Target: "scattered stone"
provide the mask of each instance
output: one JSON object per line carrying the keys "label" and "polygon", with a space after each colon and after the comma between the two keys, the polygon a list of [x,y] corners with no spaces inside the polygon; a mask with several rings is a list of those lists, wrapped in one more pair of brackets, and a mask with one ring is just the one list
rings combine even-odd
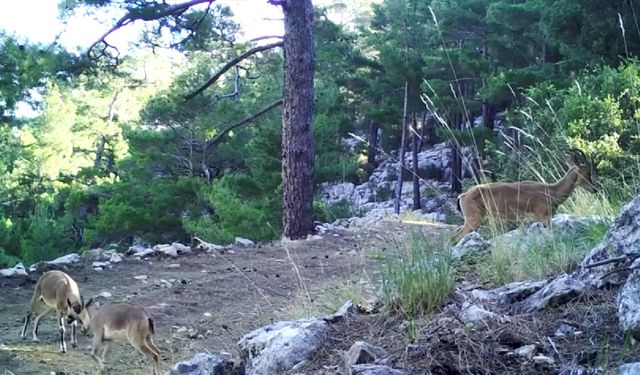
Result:
{"label": "scattered stone", "polygon": [[640,374],[640,362],[636,362],[632,363],[628,363],[624,364],[619,367],[619,375],[635,375]]}
{"label": "scattered stone", "polygon": [[280,374],[285,373],[300,362],[306,360],[326,341],[328,330],[328,325],[324,320],[315,318],[307,318],[294,321],[288,321],[278,322],[255,330],[244,336],[238,343],[241,359],[244,364],[246,375]]}
{"label": "scattered stone", "polygon": [[171,263],[173,264],[169,264],[168,263],[167,268],[173,268],[173,269],[181,267],[180,266],[180,264],[176,263]]}
{"label": "scattered stone", "polygon": [[452,249],[452,257],[459,259],[467,255],[481,252],[486,250],[490,248],[491,244],[482,238],[479,233],[475,232],[471,232],[463,237]]}
{"label": "scattered stone", "polygon": [[521,305],[522,311],[529,313],[540,310],[547,307],[552,307],[563,304],[576,297],[582,294],[586,287],[584,283],[577,278],[570,275],[563,275],[553,280],[541,289],[524,300]]}
{"label": "scattered stone", "polygon": [[112,296],[112,294],[111,293],[107,291],[104,291],[96,295],[96,297],[111,298]]}
{"label": "scattered stone", "polygon": [[122,261],[122,259],[121,255],[115,252],[111,254],[109,261],[111,263],[118,263]]}
{"label": "scattered stone", "polygon": [[555,336],[558,337],[563,337],[572,336],[576,333],[577,329],[578,328],[574,326],[569,324],[563,323],[561,323],[555,332]]}
{"label": "scattered stone", "polygon": [[79,254],[75,253],[71,253],[55,259],[51,261],[46,262],[47,264],[54,265],[60,265],[71,264],[80,262],[81,258]]}
{"label": "scattered stone", "polygon": [[479,306],[479,305],[470,303],[465,301],[461,307],[460,318],[463,322],[468,323],[476,323],[488,319],[494,319],[498,317],[498,315]]}
{"label": "scattered stone", "polygon": [[142,258],[155,254],[156,252],[155,250],[151,248],[147,248],[140,251],[136,252],[132,254],[133,257]]}
{"label": "scattered stone", "polygon": [[159,279],[155,281],[155,285],[161,287],[171,288],[172,287],[172,283],[164,279]]}
{"label": "scattered stone", "polygon": [[3,277],[24,276],[28,276],[28,274],[23,264],[21,263],[17,263],[14,267],[5,269],[0,269],[0,275],[5,276]]}
{"label": "scattered stone", "polygon": [[364,364],[378,364],[382,359],[387,357],[388,353],[382,348],[371,345],[363,341],[356,341],[345,354],[344,359],[344,365],[346,369],[351,369],[353,365]]}
{"label": "scattered stone", "polygon": [[514,353],[522,357],[524,357],[529,359],[533,358],[534,355],[536,351],[536,345],[532,344],[528,345],[526,345],[519,348],[514,351]]}
{"label": "scattered stone", "polygon": [[109,266],[110,266],[110,262],[106,261],[108,262],[94,262],[93,261],[92,266],[94,269],[99,268],[101,269],[106,268]]}
{"label": "scattered stone", "polygon": [[147,280],[148,276],[146,275],[137,275],[139,276],[134,276],[134,279],[142,281],[145,280]]}
{"label": "scattered stone", "polygon": [[210,312],[206,312],[202,315],[207,318],[213,317],[212,316],[212,314]]}
{"label": "scattered stone", "polygon": [[186,361],[180,362],[173,366],[168,375],[223,375],[230,374],[234,364],[230,362],[225,358],[205,353],[198,353],[191,359]]}
{"label": "scattered stone", "polygon": [[594,371],[590,371],[586,368],[580,365],[574,364],[570,365],[566,365],[562,366],[559,370],[558,375],[594,375],[599,373],[599,371],[595,370]]}
{"label": "scattered stone", "polygon": [[337,311],[336,313],[332,315],[325,318],[325,320],[326,320],[333,323],[344,319],[355,312],[355,307],[352,301],[350,300],[349,300],[343,304]]}
{"label": "scattered stone", "polygon": [[146,247],[139,244],[135,244],[131,246],[130,246],[128,250],[125,253],[125,255],[133,255],[133,254],[142,252],[148,249]]}
{"label": "scattered stone", "polygon": [[537,364],[543,364],[552,366],[556,363],[555,362],[552,358],[546,356],[540,355],[538,356],[536,356],[532,357],[532,361]]}
{"label": "scattered stone", "polygon": [[254,246],[254,242],[248,239],[240,237],[235,237],[235,244],[238,246],[243,246],[247,247]]}
{"label": "scattered stone", "polygon": [[549,281],[544,280],[542,281],[534,281],[514,282],[493,290],[491,290],[497,294],[497,299],[499,304],[505,305],[521,301],[543,288]]}
{"label": "scattered stone", "polygon": [[355,365],[350,368],[351,375],[406,375],[406,372],[400,370],[394,369],[384,365],[360,364],[359,365]]}

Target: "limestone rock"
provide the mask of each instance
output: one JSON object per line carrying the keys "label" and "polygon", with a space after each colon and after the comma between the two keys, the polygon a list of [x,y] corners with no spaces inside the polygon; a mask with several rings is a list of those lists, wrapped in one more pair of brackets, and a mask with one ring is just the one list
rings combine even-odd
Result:
{"label": "limestone rock", "polygon": [[582,294],[587,286],[580,280],[576,277],[568,275],[563,275],[551,281],[541,289],[533,294],[523,301],[521,307],[522,311],[530,313],[548,307],[556,306],[564,303]]}
{"label": "limestone rock", "polygon": [[640,258],[635,260],[631,267],[633,270],[624,286],[620,289],[617,300],[618,314],[620,329],[626,333],[631,333],[635,338],[640,338]]}
{"label": "limestone rock", "polygon": [[452,256],[459,259],[467,255],[477,253],[489,249],[491,245],[481,237],[479,233],[475,232],[471,232],[463,237],[452,249]]}
{"label": "limestone rock", "polygon": [[363,364],[377,364],[384,358],[388,356],[387,352],[382,348],[371,345],[363,341],[356,341],[345,354],[344,361],[345,368],[349,370],[349,374],[353,373],[351,370],[354,365]]}
{"label": "limestone rock", "polygon": [[224,375],[231,374],[231,370],[233,364],[224,358],[205,353],[198,353],[191,359],[186,361],[180,362],[173,366],[168,375]]}
{"label": "limestone rock", "polygon": [[235,237],[235,244],[238,246],[243,246],[247,247],[254,246],[254,242],[248,239],[240,237]]}
{"label": "limestone rock", "polygon": [[24,266],[22,263],[17,263],[14,267],[5,269],[0,269],[0,275],[1,275],[5,277],[22,276],[26,276],[28,275]]}
{"label": "limestone rock", "polygon": [[245,373],[248,375],[281,374],[285,373],[299,363],[306,360],[326,341],[328,330],[328,324],[322,319],[310,318],[293,321],[287,321],[279,322],[254,330],[243,337],[238,343],[241,359],[245,367]]}
{"label": "limestone rock", "polygon": [[358,365],[351,366],[351,374],[354,375],[406,375],[407,373],[403,371],[391,368],[387,366],[381,365],[363,364]]}

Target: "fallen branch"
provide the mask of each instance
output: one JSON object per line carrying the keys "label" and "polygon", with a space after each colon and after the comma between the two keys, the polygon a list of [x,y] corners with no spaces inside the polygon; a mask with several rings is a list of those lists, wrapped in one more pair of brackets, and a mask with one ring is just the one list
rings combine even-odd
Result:
{"label": "fallen branch", "polygon": [[612,258],[610,258],[583,266],[587,269],[596,267],[613,263],[617,263],[628,259],[628,255],[623,255],[625,256],[621,256]]}
{"label": "fallen branch", "polygon": [[278,47],[284,46],[284,41],[280,41],[274,43],[256,47],[231,60],[224,65],[218,72],[203,85],[195,91],[185,96],[185,100],[189,100],[202,93],[209,87],[215,83],[223,74],[236,65],[245,59],[255,54],[260,52]]}

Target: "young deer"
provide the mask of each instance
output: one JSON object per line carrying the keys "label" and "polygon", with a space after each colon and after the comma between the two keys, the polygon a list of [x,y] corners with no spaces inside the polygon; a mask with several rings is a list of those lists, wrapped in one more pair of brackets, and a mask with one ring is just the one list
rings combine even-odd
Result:
{"label": "young deer", "polygon": [[570,168],[562,178],[551,184],[536,182],[493,183],[480,185],[473,187],[458,197],[458,203],[464,218],[464,224],[457,229],[451,240],[456,243],[467,234],[479,227],[487,217],[495,218],[499,222],[505,225],[510,225],[528,217],[532,217],[541,222],[548,228],[551,223],[551,219],[556,209],[567,200],[577,186],[581,186],[590,192],[597,192],[594,183],[592,166],[582,151],[574,150]]}
{"label": "young deer", "polygon": [[[116,303],[99,306],[97,302],[89,301],[87,305],[89,319],[83,321],[84,328],[93,332],[92,350],[91,354],[103,367],[105,363],[105,358],[109,351],[113,341],[128,341],[137,350],[144,355],[149,356],[154,362],[153,375],[160,375],[159,350],[153,341],[154,329],[154,321],[144,308],[137,305],[126,303]],[[104,345],[100,359],[96,354],[100,344]]]}
{"label": "young deer", "polygon": [[25,317],[21,337],[25,338],[27,328],[39,300],[45,301],[45,309],[35,319],[32,333],[34,342],[39,341],[37,337],[37,332],[41,318],[54,310],[56,311],[60,337],[59,335],[60,352],[65,353],[67,349],[64,337],[65,329],[64,317],[73,319],[72,328],[72,347],[77,348],[76,328],[78,320],[81,323],[88,319],[83,300],[76,283],[70,276],[63,272],[54,270],[46,272],[41,276],[36,284],[34,293],[31,302],[30,309]]}

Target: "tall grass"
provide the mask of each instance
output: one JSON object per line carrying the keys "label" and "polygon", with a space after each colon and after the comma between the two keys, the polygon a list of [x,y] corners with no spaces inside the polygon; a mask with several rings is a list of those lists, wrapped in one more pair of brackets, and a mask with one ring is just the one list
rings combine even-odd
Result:
{"label": "tall grass", "polygon": [[386,269],[383,273],[383,288],[386,305],[400,311],[409,316],[416,316],[436,312],[453,291],[455,284],[454,271],[452,267],[450,248],[446,247],[444,238],[433,239],[427,237],[422,231],[413,231],[408,238],[398,243],[398,252],[388,260]]}

